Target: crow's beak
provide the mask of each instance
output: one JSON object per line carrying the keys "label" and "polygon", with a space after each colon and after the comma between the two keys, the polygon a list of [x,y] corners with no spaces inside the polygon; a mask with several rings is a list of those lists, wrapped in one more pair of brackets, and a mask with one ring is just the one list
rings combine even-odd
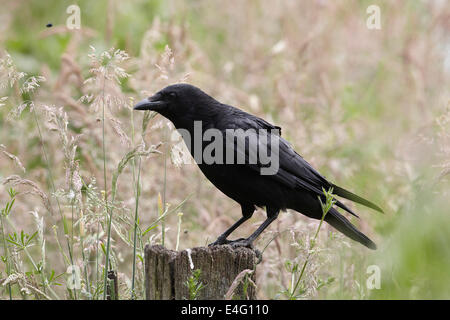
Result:
{"label": "crow's beak", "polygon": [[161,95],[157,94],[154,95],[139,102],[134,106],[134,110],[147,110],[158,111],[165,107],[168,103],[162,100],[161,99]]}

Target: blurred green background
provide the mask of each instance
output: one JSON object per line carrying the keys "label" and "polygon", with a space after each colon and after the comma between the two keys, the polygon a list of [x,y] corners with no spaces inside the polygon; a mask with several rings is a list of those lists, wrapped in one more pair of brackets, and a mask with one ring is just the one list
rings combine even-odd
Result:
{"label": "blurred green background", "polygon": [[[378,242],[379,250],[370,252],[341,237],[331,238],[331,228],[324,228],[322,247],[306,281],[306,298],[450,299],[450,212],[449,208],[450,138],[449,80],[450,64],[450,4],[446,1],[282,1],[275,3],[264,1],[43,1],[2,1],[1,3],[0,49],[9,53],[20,71],[33,75],[44,75],[47,79],[36,95],[36,101],[63,107],[69,114],[71,132],[98,135],[98,130],[88,131],[88,118],[98,117],[95,113],[79,116],[68,101],[67,96],[77,101],[85,92],[71,70],[66,78],[62,77],[64,67],[76,65],[83,81],[88,77],[90,45],[99,53],[112,47],[124,50],[132,57],[124,67],[131,76],[120,84],[121,94],[137,99],[187,75],[186,81],[199,86],[222,102],[239,106],[282,127],[284,135],[302,155],[332,181],[369,199],[385,209],[385,215],[378,214],[360,206],[354,207],[361,217],[352,221]],[[179,169],[170,163],[167,174],[167,201],[176,204],[188,195],[186,190],[194,190],[194,197],[184,205],[182,248],[204,245],[240,215],[238,206],[214,189],[193,166]],[[302,261],[302,251],[292,244],[309,237],[316,224],[294,213],[283,214],[261,241],[261,247],[275,234],[280,233],[278,245],[271,243],[258,273],[258,298],[276,298],[278,292],[289,284],[290,274],[282,267],[286,261]],[[22,176],[39,182],[43,189],[50,190],[32,117],[23,116],[18,123],[7,121],[7,115],[17,102],[27,97],[6,86],[0,96],[16,96],[0,108],[0,143],[21,159],[28,171]],[[146,162],[143,172],[143,201],[140,213],[143,221],[156,215],[156,196],[162,189],[162,159],[156,158]],[[83,176],[95,176],[101,181],[101,166],[95,158],[100,147],[91,141],[80,145],[79,159]],[[81,30],[66,30],[67,8],[74,3],[81,8]],[[381,30],[371,30],[366,26],[368,6],[374,4],[380,7]],[[380,266],[381,288],[370,290],[366,287],[369,265]],[[111,169],[123,153],[112,131],[110,138]],[[0,180],[17,172],[8,158],[0,156]],[[117,248],[125,257],[118,263],[127,275],[131,264],[129,249],[122,247],[118,239]],[[157,76],[163,63],[166,44],[173,52],[174,62],[168,64],[163,77]],[[177,219],[174,215],[165,222],[172,227],[167,235],[169,245],[175,244]],[[124,129],[130,136],[129,113],[122,109],[113,114],[122,121]],[[59,163],[57,141],[49,135],[47,139],[54,163]],[[154,144],[165,136],[159,125],[146,138]],[[17,210],[25,212],[33,209],[35,202],[22,199]],[[122,185],[123,205],[133,207],[126,201],[133,195],[129,187]],[[32,227],[17,214],[14,222],[31,232]],[[259,215],[241,233],[249,233],[263,218]],[[0,186],[0,205],[7,202],[7,186]],[[49,253],[46,264],[58,266]],[[63,165],[57,175],[64,186]],[[323,287],[316,284],[332,278],[336,279]],[[85,166],[89,155],[93,155],[93,166]],[[73,64],[64,62],[64,54]]]}

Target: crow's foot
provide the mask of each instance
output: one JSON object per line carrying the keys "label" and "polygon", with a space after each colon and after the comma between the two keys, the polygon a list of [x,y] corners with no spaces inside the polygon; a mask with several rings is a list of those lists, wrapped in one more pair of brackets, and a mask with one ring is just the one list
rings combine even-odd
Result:
{"label": "crow's foot", "polygon": [[241,238],[234,240],[230,240],[218,238],[215,242],[209,244],[208,247],[219,245],[229,245],[234,249],[238,248],[239,247],[246,247],[251,249],[255,251],[256,256],[257,260],[256,264],[259,264],[262,260],[262,252],[257,249],[254,248],[252,242],[251,243],[248,239],[242,238]]}
{"label": "crow's foot", "polygon": [[209,244],[208,246],[225,245],[229,244],[230,245],[231,245],[236,242],[240,242],[246,239],[242,238],[241,238],[234,240],[230,240],[219,238],[214,242]]}
{"label": "crow's foot", "polygon": [[247,239],[239,239],[230,243],[230,244],[232,248],[245,247],[252,249],[254,249],[252,242]]}

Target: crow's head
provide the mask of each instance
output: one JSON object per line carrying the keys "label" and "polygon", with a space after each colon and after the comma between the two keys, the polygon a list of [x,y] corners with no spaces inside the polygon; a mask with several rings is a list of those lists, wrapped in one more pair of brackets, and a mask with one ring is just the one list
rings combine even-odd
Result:
{"label": "crow's head", "polygon": [[197,113],[203,113],[203,109],[207,109],[208,105],[214,104],[215,100],[198,88],[188,84],[181,83],[168,86],[158,92],[152,96],[145,99],[137,103],[134,107],[135,110],[151,110],[159,113],[174,122],[187,117],[193,119]]}

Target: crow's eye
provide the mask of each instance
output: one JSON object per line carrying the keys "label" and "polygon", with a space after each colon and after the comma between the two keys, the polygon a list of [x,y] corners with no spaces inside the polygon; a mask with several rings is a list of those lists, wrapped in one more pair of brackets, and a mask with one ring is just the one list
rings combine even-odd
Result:
{"label": "crow's eye", "polygon": [[176,96],[178,95],[174,92],[170,92],[168,93],[169,97],[174,98],[178,97]]}

